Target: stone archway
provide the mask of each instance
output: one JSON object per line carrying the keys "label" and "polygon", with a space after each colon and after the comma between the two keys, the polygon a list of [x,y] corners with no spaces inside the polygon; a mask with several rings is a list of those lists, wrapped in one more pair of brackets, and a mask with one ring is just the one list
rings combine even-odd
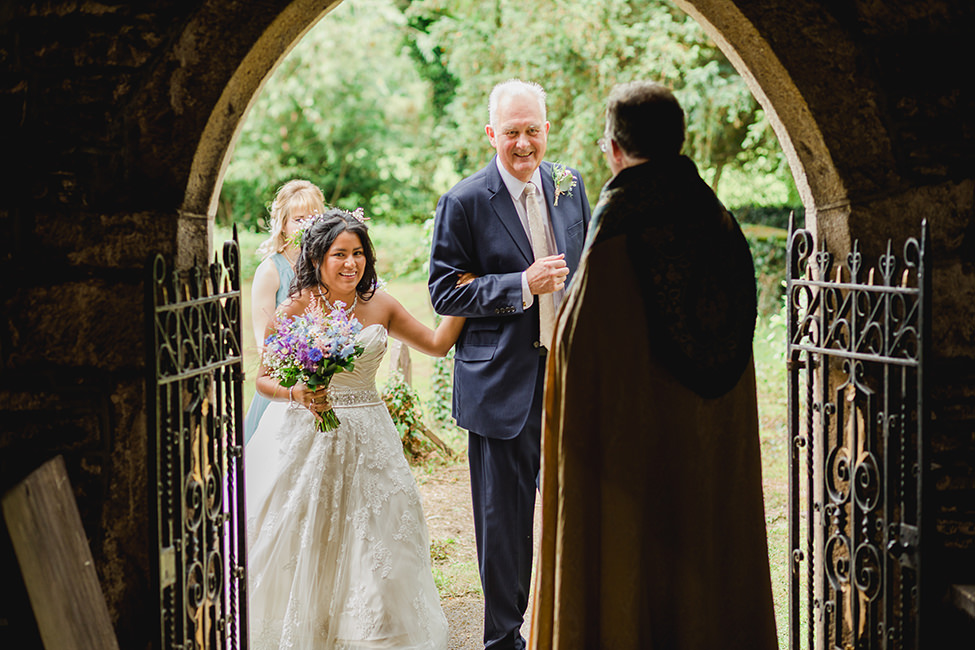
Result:
{"label": "stone archway", "polygon": [[[816,0],[808,0],[787,12],[775,12],[771,22],[767,11],[730,0],[675,0],[675,4],[699,22],[731,61],[765,111],[786,154],[810,222],[821,221],[835,239],[853,204],[886,191],[894,183],[892,146],[881,116],[876,84],[864,83],[864,72],[858,69],[858,46],[829,21]],[[179,247],[181,260],[202,253],[193,245],[204,226],[190,224],[214,213],[220,186],[237,133],[247,111],[273,70],[305,32],[340,3],[277,2],[263,21],[238,15],[224,0],[206,2],[191,18],[165,58],[165,63],[156,67],[133,112],[140,113],[139,167],[168,176],[184,168],[183,179],[172,178],[183,191]],[[809,45],[779,48],[773,37],[790,30]],[[819,68],[831,71],[829,82],[812,85],[807,71]],[[158,151],[171,148],[175,141],[182,149],[170,156],[158,156]],[[853,125],[834,116],[856,116]],[[842,128],[842,138],[835,137],[837,128]],[[845,143],[837,152],[837,140]]]}
{"label": "stone archway", "polygon": [[675,4],[695,19],[713,39],[748,85],[752,93],[768,116],[778,139],[787,157],[810,224],[816,219],[816,206],[841,204],[846,201],[846,191],[832,160],[822,134],[806,102],[789,73],[770,45],[758,30],[732,2],[715,2],[688,0],[675,0]]}
{"label": "stone archway", "polygon": [[[895,182],[892,146],[881,115],[877,87],[859,65],[857,45],[813,2],[795,4],[789,11],[770,11],[729,0],[674,0],[677,5],[698,21],[731,61],[765,111],[786,154],[807,213],[807,228],[824,233],[833,244],[848,249],[853,239],[848,221],[854,205],[885,191]],[[827,71],[828,81],[809,73],[817,69]],[[783,34],[792,35],[783,44]]]}

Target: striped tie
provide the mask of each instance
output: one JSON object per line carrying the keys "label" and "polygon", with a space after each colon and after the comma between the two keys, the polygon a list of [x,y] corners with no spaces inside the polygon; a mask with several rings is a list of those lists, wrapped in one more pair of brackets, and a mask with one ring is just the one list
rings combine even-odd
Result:
{"label": "striped tie", "polygon": [[[525,200],[532,246],[536,260],[551,255],[543,215],[536,199],[537,188],[530,181],[525,187]],[[539,306],[540,341],[545,347],[550,349],[555,326],[555,306],[553,294],[545,294],[536,296]]]}

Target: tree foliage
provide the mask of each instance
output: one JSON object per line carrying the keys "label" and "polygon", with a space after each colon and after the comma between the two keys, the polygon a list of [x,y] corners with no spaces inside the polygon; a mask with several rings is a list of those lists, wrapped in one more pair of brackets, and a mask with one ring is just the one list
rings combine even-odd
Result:
{"label": "tree foliage", "polygon": [[387,1],[368,0],[345,3],[309,31],[275,71],[248,114],[226,176],[219,216],[254,226],[259,225],[277,188],[291,178],[304,177],[322,187],[327,204],[351,209],[361,206],[374,218],[398,221],[424,221],[432,208],[427,204],[434,191],[437,159],[429,152],[430,136],[435,123],[428,107],[427,86],[401,45],[405,17]]}
{"label": "tree foliage", "polygon": [[487,121],[487,97],[493,84],[514,77],[538,81],[547,90],[550,131],[547,157],[579,168],[593,200],[610,173],[595,143],[603,131],[605,99],[614,84],[635,79],[654,79],[674,89],[687,114],[686,154],[692,157],[724,201],[733,207],[757,203],[799,205],[785,159],[764,115],[744,83],[697,23],[665,0],[544,0],[527,4],[518,0],[347,0],[307,33],[274,73],[248,115],[221,194],[220,218],[257,226],[276,188],[292,177],[305,177],[322,186],[328,203],[349,208],[363,206],[374,219],[396,223],[425,221],[431,214],[440,195],[456,181],[487,163],[493,153],[483,129]]}

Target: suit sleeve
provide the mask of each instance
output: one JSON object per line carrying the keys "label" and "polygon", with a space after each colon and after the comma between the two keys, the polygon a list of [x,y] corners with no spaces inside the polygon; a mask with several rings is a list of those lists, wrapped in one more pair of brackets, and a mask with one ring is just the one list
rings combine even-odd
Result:
{"label": "suit sleeve", "polygon": [[[431,249],[429,280],[428,284],[434,309],[440,314],[467,317],[494,317],[522,313],[521,271],[504,273],[486,273],[487,261],[479,258],[477,242],[486,235],[478,229],[468,203],[449,193],[442,196],[437,206]],[[474,281],[461,287],[456,286],[459,276],[466,272],[479,276]]]}

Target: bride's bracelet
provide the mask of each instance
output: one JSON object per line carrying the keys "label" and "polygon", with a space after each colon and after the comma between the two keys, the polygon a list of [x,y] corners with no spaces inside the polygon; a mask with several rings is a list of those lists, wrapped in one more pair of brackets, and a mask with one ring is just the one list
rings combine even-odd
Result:
{"label": "bride's bracelet", "polygon": [[293,393],[294,385],[293,385],[289,387],[289,404],[295,403],[294,402]]}

